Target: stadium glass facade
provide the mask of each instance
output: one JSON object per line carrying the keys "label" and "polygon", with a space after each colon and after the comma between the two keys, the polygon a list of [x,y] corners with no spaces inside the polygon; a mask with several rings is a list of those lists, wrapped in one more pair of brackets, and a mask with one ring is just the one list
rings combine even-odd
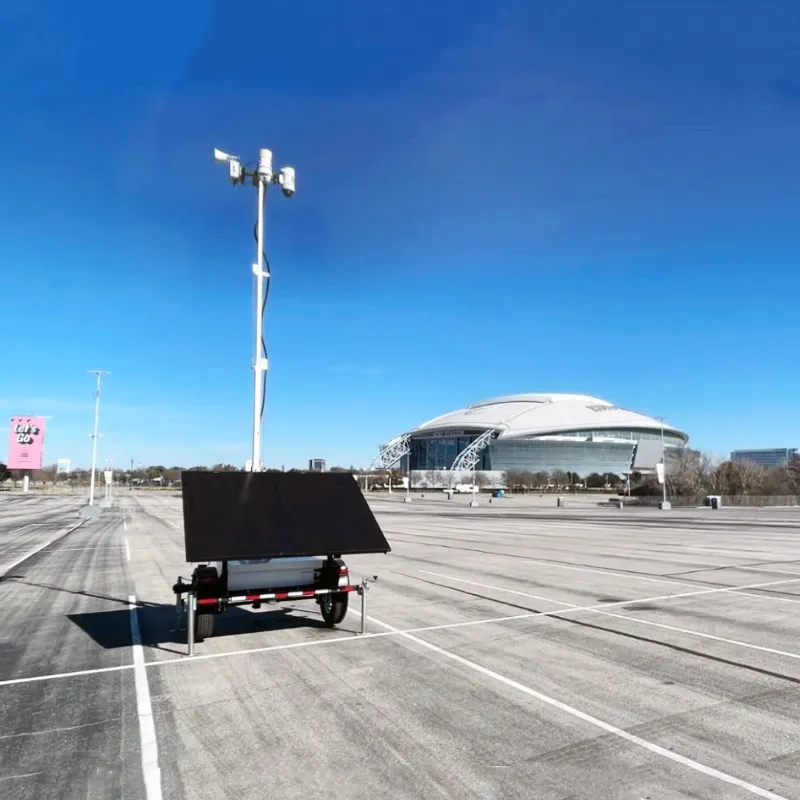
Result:
{"label": "stadium glass facade", "polygon": [[[550,435],[493,440],[481,454],[476,469],[499,471],[515,469],[537,472],[569,471],[584,476],[594,473],[624,474],[636,467],[636,449],[644,447],[660,458],[660,432],[628,429],[624,430],[579,430]],[[469,432],[465,431],[460,435],[449,436],[417,434],[411,438],[409,456],[410,468],[415,471],[450,470],[458,454],[480,435],[481,431]],[[664,438],[665,448],[671,449],[684,446],[684,438],[665,431]]]}

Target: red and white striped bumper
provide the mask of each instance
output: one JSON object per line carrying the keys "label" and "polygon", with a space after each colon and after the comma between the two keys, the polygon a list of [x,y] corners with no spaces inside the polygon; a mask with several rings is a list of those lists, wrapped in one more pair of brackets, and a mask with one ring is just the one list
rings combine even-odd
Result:
{"label": "red and white striped bumper", "polygon": [[197,605],[213,605],[221,603],[232,604],[240,604],[268,600],[281,600],[311,598],[316,596],[334,593],[356,591],[359,587],[350,585],[329,589],[324,589],[282,592],[276,592],[261,594],[253,594],[213,598],[198,598]]}

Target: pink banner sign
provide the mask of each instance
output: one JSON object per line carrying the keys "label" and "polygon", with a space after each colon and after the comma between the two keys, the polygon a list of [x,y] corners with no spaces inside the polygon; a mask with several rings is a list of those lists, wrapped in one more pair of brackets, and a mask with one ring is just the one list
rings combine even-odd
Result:
{"label": "pink banner sign", "polygon": [[45,425],[45,419],[41,417],[29,417],[17,416],[10,419],[9,430],[10,434],[9,445],[9,454],[7,467],[11,469],[35,470],[42,469]]}

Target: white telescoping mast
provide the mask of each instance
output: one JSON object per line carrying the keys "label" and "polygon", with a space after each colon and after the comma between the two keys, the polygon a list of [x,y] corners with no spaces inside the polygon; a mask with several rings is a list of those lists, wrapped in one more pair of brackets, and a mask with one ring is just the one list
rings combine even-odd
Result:
{"label": "white telescoping mast", "polygon": [[96,478],[97,447],[99,435],[98,429],[99,425],[100,393],[102,376],[111,374],[110,372],[102,370],[88,370],[89,373],[96,375],[94,422],[93,432],[90,437],[93,439],[92,456],[92,461],[90,481],[90,485],[89,506],[94,505],[94,501]]}
{"label": "white telescoping mast", "polygon": [[277,174],[273,174],[273,155],[270,149],[260,149],[257,169],[249,172],[237,157],[215,149],[214,154],[215,161],[229,164],[229,178],[234,185],[243,184],[248,177],[257,188],[258,200],[256,234],[257,257],[251,268],[256,279],[255,339],[253,369],[254,374],[252,449],[250,468],[253,472],[262,471],[262,416],[264,401],[264,381],[268,368],[268,362],[265,352],[263,336],[263,325],[265,298],[265,280],[269,281],[271,275],[264,268],[264,221],[267,189],[272,183],[280,185],[283,195],[290,198],[296,191],[295,168],[283,167]]}

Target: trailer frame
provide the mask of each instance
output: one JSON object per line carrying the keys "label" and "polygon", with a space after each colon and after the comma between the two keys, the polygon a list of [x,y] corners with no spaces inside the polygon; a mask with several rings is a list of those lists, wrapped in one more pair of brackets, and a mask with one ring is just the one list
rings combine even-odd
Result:
{"label": "trailer frame", "polygon": [[[329,556],[326,564],[335,564],[340,570],[339,574],[347,576],[348,585],[267,588],[232,594],[228,592],[227,585],[228,562],[223,560],[222,573],[215,578],[216,568],[203,564],[195,568],[191,581],[185,581],[180,575],[172,588],[176,596],[176,630],[180,631],[185,619],[187,634],[187,655],[193,657],[196,640],[196,622],[198,615],[223,613],[230,606],[250,605],[254,608],[259,608],[262,602],[282,602],[314,598],[318,603],[327,595],[356,592],[361,598],[361,618],[360,635],[367,633],[367,594],[370,583],[377,581],[379,576],[364,577],[359,584],[349,584],[349,571],[340,559]],[[211,590],[205,592],[205,585]]]}

